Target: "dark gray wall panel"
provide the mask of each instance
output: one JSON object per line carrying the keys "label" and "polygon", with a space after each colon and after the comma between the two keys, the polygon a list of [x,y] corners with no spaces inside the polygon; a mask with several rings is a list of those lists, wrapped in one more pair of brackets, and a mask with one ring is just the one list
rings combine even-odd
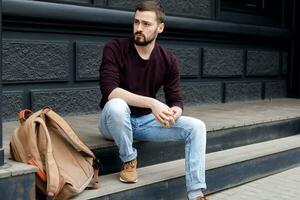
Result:
{"label": "dark gray wall panel", "polygon": [[2,100],[1,105],[2,103],[2,116],[4,119],[5,120],[17,120],[17,116],[19,111],[23,108],[23,92],[21,91],[16,91],[12,92],[3,92]]}
{"label": "dark gray wall panel", "polygon": [[220,103],[222,102],[221,91],[221,83],[215,82],[206,83],[192,82],[183,82],[182,85],[182,91],[183,99],[185,104],[199,104],[216,103]]}
{"label": "dark gray wall panel", "polygon": [[278,75],[279,73],[279,53],[278,51],[274,51],[254,50],[249,50],[247,54],[247,75],[250,76],[265,76]]}
{"label": "dark gray wall panel", "polygon": [[[172,0],[161,0],[161,2],[165,9],[166,14],[169,15],[180,15],[198,17],[202,17],[209,18],[211,15],[210,10],[211,12],[211,7],[210,0],[177,0],[176,2]],[[114,7],[116,8],[134,10],[134,9],[136,5],[139,0],[108,0],[108,4],[110,7]]]}
{"label": "dark gray wall panel", "polygon": [[98,72],[101,63],[103,46],[104,46],[104,43],[99,43],[95,44],[89,43],[91,44],[85,43],[77,43],[76,46],[76,69],[77,71],[76,80],[98,80],[99,78],[99,70]]}
{"label": "dark gray wall panel", "polygon": [[135,6],[136,6],[139,1],[140,0],[108,0],[108,6],[111,7],[117,8],[120,9],[125,9],[129,10],[134,11]]}
{"label": "dark gray wall panel", "polygon": [[107,0],[94,0],[94,4],[96,5],[100,5],[104,6],[105,5],[105,1]]}
{"label": "dark gray wall panel", "polygon": [[162,0],[162,2],[163,4],[167,14],[173,14],[178,15],[176,14],[183,15],[197,17],[210,17],[210,11],[211,9],[210,0],[200,0],[202,1],[196,0],[177,0],[176,3],[172,0]]}
{"label": "dark gray wall panel", "polygon": [[253,100],[257,100],[261,99],[262,88],[262,84],[259,82],[233,82],[231,83],[225,83],[225,101],[227,102],[238,101]]}
{"label": "dark gray wall panel", "polygon": [[243,72],[243,50],[241,49],[234,49],[208,48],[204,48],[203,51],[203,76],[206,77],[213,77],[234,76],[241,76]]}
{"label": "dark gray wall panel", "polygon": [[283,74],[287,74],[288,66],[288,53],[287,52],[283,52],[282,55],[282,72]]}
{"label": "dark gray wall panel", "polygon": [[[12,172],[8,170],[8,173],[14,173],[18,174],[19,173],[21,175],[15,175],[10,177],[2,178],[0,180],[0,189],[1,199],[12,200],[32,200],[37,199],[35,194],[36,190],[36,175],[33,173],[27,174],[26,173],[20,170],[24,170],[22,168],[18,166],[12,165],[10,163],[5,165],[5,167],[13,168],[17,168],[19,171],[15,170]],[[5,172],[2,167],[2,169],[1,170]],[[24,175],[21,174],[24,173]]]}
{"label": "dark gray wall panel", "polygon": [[180,75],[183,76],[188,76],[195,77],[199,76],[200,60],[200,50],[199,48],[191,47],[175,47],[167,46],[176,56],[178,60],[180,69]]}
{"label": "dark gray wall panel", "polygon": [[52,43],[40,42],[8,41],[3,42],[3,82],[28,82],[51,81],[63,81],[67,79],[70,67],[71,45],[67,43]]}
{"label": "dark gray wall panel", "polygon": [[91,0],[60,0],[56,2],[69,3],[85,3],[86,4],[91,3]]}
{"label": "dark gray wall panel", "polygon": [[71,3],[78,4],[90,4],[91,2],[91,0],[34,0],[36,1],[47,2],[60,3],[64,3],[73,4]]}
{"label": "dark gray wall panel", "polygon": [[91,5],[93,1],[95,5],[101,5],[101,6],[105,5],[105,1],[107,0],[34,0],[37,1],[49,2],[60,3],[75,4],[81,4],[86,5],[84,4]]}
{"label": "dark gray wall panel", "polygon": [[100,94],[100,90],[97,88],[86,88],[82,89],[72,89],[50,90],[31,90],[32,107],[35,111],[40,109],[45,106],[50,106],[56,111],[62,114],[88,113],[94,113],[99,110]]}
{"label": "dark gray wall panel", "polygon": [[286,97],[286,81],[270,81],[265,83],[265,98],[269,99],[272,98],[281,98]]}
{"label": "dark gray wall panel", "polygon": [[[33,1],[32,7],[23,13],[22,10],[7,1],[4,24],[5,49],[4,72],[5,84],[3,89],[7,91],[18,90],[24,90],[23,105],[32,105],[36,110],[48,103],[65,113],[89,112],[95,108],[89,108],[91,101],[97,111],[99,98],[87,99],[78,94],[79,88],[86,87],[98,87],[98,70],[101,60],[101,46],[98,42],[104,42],[105,38],[122,37],[130,34],[131,13],[127,12],[97,8],[91,8],[88,2],[101,6],[107,6],[112,8],[133,10],[138,0],[67,0],[62,2],[84,3],[80,6],[55,4],[44,6]],[[180,73],[182,77],[183,93],[186,104],[219,103],[225,100],[225,90],[226,88],[227,101],[259,99],[268,95],[274,96],[280,92],[272,91],[275,85],[267,82],[280,79],[269,75],[278,75],[284,71],[287,63],[284,58],[290,47],[283,42],[273,43],[273,40],[288,40],[289,30],[283,28],[254,26],[245,24],[240,24],[234,27],[229,23],[216,20],[200,20],[200,16],[219,17],[217,11],[210,6],[217,6],[216,1],[206,0],[201,1],[191,0],[182,0],[176,1],[162,0],[168,14],[186,15],[188,18],[169,17],[167,23],[165,32],[160,41],[170,47],[178,58],[180,65]],[[243,62],[243,54],[248,47],[249,51],[248,56],[248,75]],[[231,87],[224,87],[226,82],[240,83],[235,92],[230,91]],[[248,81],[255,82],[260,86],[255,85],[244,88],[243,84]],[[31,90],[32,103],[27,95],[27,90]],[[24,3],[26,1],[19,1],[21,5],[32,5]],[[89,89],[82,89],[84,93],[88,93]],[[202,52],[200,47],[205,48],[206,52]],[[66,16],[64,11],[70,11]],[[283,80],[287,76],[280,76]],[[205,60],[201,60],[202,54]],[[77,26],[72,26],[73,22]],[[76,88],[71,90],[66,88]],[[91,96],[96,96],[94,92]],[[163,94],[159,94],[160,99]],[[45,12],[40,13],[34,11]]]}
{"label": "dark gray wall panel", "polygon": [[[192,104],[198,104],[217,103],[221,103],[222,99],[221,94],[221,83],[209,83],[189,82],[182,82],[181,84],[184,103],[185,104],[187,105]],[[158,91],[157,95],[157,99],[158,99],[163,102],[165,102],[164,93],[162,88]]]}
{"label": "dark gray wall panel", "polygon": [[163,87],[161,87],[157,93],[156,98],[157,99],[161,101],[161,102],[165,102],[164,92],[163,91]]}

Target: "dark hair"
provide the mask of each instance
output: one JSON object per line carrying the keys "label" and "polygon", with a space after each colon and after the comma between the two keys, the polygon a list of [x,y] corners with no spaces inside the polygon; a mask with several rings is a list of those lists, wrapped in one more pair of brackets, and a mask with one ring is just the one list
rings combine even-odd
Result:
{"label": "dark hair", "polygon": [[157,18],[159,22],[163,23],[164,21],[165,14],[164,9],[161,4],[160,1],[152,0],[146,0],[139,2],[135,9],[135,13],[137,11],[154,11],[156,14]]}

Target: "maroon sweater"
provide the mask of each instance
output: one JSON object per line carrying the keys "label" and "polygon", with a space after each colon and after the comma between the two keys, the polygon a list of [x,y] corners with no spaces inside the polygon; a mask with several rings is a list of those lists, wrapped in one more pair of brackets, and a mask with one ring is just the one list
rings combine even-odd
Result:
{"label": "maroon sweater", "polygon": [[[100,87],[102,94],[100,105],[102,109],[108,100],[108,96],[114,89],[118,87],[139,95],[155,98],[158,91],[163,85],[164,87],[166,103],[169,107],[176,106],[183,108],[182,98],[180,90],[180,81],[178,63],[174,55],[167,49],[163,48],[156,43],[149,60],[143,60],[138,54],[133,43],[133,39],[116,39],[109,42],[104,47],[103,52],[102,63],[100,67]],[[133,115],[139,116],[151,113],[151,110],[146,108],[141,108],[130,106],[132,116]]]}

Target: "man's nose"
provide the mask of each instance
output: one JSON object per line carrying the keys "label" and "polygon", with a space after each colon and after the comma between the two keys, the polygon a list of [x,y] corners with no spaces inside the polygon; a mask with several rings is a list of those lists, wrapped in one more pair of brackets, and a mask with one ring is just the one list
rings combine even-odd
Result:
{"label": "man's nose", "polygon": [[140,32],[142,31],[142,24],[138,24],[137,27],[137,31]]}

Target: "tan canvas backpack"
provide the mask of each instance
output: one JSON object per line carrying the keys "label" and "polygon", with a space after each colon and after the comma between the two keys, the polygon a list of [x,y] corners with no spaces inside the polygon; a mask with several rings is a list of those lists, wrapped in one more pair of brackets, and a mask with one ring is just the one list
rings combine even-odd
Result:
{"label": "tan canvas backpack", "polygon": [[18,161],[34,165],[38,168],[37,177],[37,187],[46,195],[55,199],[67,199],[81,192],[86,188],[99,188],[98,171],[98,161],[93,153],[79,138],[65,120],[52,110],[49,108],[45,108],[35,113],[27,109],[23,110],[19,113],[20,126],[16,129],[11,140],[11,152],[12,158]]}

